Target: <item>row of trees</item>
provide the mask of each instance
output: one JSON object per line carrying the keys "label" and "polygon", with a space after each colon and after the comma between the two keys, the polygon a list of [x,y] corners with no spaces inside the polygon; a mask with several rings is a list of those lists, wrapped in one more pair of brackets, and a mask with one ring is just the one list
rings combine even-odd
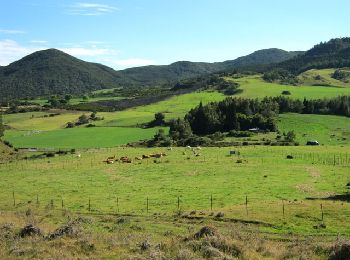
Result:
{"label": "row of trees", "polygon": [[279,108],[279,112],[282,113],[290,112],[308,114],[315,114],[336,115],[345,116],[350,117],[350,96],[341,96],[329,99],[326,98],[322,99],[309,100],[305,98],[303,101],[280,96],[282,97],[265,98],[277,103]]}
{"label": "row of trees", "polygon": [[[178,145],[204,145],[212,143],[213,139],[217,135],[228,132],[231,135],[241,135],[243,132],[245,136],[250,132],[245,131],[251,128],[256,128],[267,131],[277,131],[277,127],[275,119],[278,114],[289,112],[311,114],[329,114],[346,116],[350,116],[350,97],[346,96],[342,96],[331,99],[303,100],[297,100],[282,96],[278,97],[267,97],[261,100],[255,99],[233,98],[228,98],[220,102],[214,102],[204,105],[201,103],[195,108],[189,111],[184,119],[177,119],[169,122],[170,129],[167,137],[163,131],[158,133],[149,145],[156,145],[165,146],[175,142]],[[295,132],[288,132],[284,139],[289,142],[293,142],[295,138]]]}
{"label": "row of trees", "polygon": [[189,111],[189,113],[185,116],[185,120],[188,121],[193,133],[197,135],[205,135],[212,134],[216,132],[228,132],[232,130],[247,130],[251,128],[257,128],[269,131],[276,131],[276,125],[274,119],[278,112],[278,104],[274,101],[269,99],[265,99],[261,101],[257,99],[228,98],[220,102],[212,102],[205,106],[201,104],[197,107]]}

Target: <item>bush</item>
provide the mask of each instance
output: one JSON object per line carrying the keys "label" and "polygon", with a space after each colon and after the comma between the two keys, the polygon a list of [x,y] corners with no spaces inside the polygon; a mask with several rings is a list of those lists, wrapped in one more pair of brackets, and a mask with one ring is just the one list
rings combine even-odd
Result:
{"label": "bush", "polygon": [[287,90],[283,90],[285,91],[282,91],[282,95],[291,95],[291,92]]}
{"label": "bush", "polygon": [[75,124],[71,122],[69,122],[66,124],[66,128],[74,128]]}
{"label": "bush", "polygon": [[249,137],[253,136],[253,133],[248,131],[241,131],[231,130],[228,134],[228,136],[233,137]]}

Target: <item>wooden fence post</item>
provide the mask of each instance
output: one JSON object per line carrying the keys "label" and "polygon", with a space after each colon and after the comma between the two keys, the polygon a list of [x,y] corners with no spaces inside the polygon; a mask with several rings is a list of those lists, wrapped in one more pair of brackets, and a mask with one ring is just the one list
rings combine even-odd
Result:
{"label": "wooden fence post", "polygon": [[15,193],[14,190],[12,196],[13,194],[13,206],[16,206],[15,195]]}
{"label": "wooden fence post", "polygon": [[149,199],[147,196],[146,202],[147,206],[146,204],[147,209],[146,209],[148,214],[149,210]]}
{"label": "wooden fence post", "polygon": [[246,199],[245,203],[246,209],[246,214],[248,218],[248,198],[246,194]]}
{"label": "wooden fence post", "polygon": [[321,219],[323,223],[324,217],[323,206],[324,205],[320,204],[321,212]]}
{"label": "wooden fence post", "polygon": [[89,213],[91,210],[91,201],[89,197],[88,209]]}
{"label": "wooden fence post", "polygon": [[213,209],[213,197],[211,193],[210,202],[211,212]]}
{"label": "wooden fence post", "polygon": [[177,208],[179,212],[180,209],[180,198],[178,195],[177,200]]}

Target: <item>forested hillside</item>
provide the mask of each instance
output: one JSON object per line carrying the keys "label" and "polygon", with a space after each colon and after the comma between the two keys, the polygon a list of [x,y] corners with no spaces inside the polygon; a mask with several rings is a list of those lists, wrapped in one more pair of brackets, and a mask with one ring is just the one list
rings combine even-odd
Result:
{"label": "forested hillside", "polygon": [[275,67],[285,69],[292,73],[296,75],[310,69],[338,68],[346,67],[350,66],[350,38],[336,38],[338,39],[333,39],[327,42],[323,42],[314,46],[314,47],[303,54],[295,57],[294,58],[276,65]]}
{"label": "forested hillside", "polygon": [[279,62],[290,58],[296,55],[296,52],[288,52],[277,49],[271,49],[258,51],[250,55],[231,61],[212,63],[192,62],[184,61],[162,66],[149,66],[127,69],[123,71],[116,71],[104,65],[82,61],[58,50],[52,49],[37,52],[25,57],[24,58],[5,67],[0,67],[0,89],[3,99],[21,98],[30,97],[47,96],[55,94],[74,94],[81,95],[91,91],[105,88],[128,87],[132,86],[137,87],[152,86],[168,84],[178,80],[190,78],[208,74],[231,68],[248,65]]}

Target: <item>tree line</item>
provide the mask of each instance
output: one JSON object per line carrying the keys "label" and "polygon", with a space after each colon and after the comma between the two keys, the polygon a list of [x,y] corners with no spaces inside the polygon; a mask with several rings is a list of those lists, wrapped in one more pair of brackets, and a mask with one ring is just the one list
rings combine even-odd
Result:
{"label": "tree line", "polygon": [[[149,144],[151,145],[164,146],[175,144],[180,146],[187,145],[204,145],[212,143],[213,140],[219,139],[223,133],[228,133],[235,136],[243,134],[246,135],[248,130],[268,131],[278,131],[276,122],[276,118],[279,113],[285,113],[290,112],[304,114],[314,114],[337,115],[350,117],[350,96],[341,96],[329,99],[328,98],[311,100],[307,99],[301,100],[297,100],[282,96],[278,97],[267,97],[261,100],[257,99],[233,98],[231,97],[219,102],[212,102],[205,105],[201,103],[195,108],[190,110],[183,119],[172,120],[167,124],[170,126],[169,135],[167,136],[164,131],[160,131]],[[295,133],[291,132],[285,138],[286,141],[294,141]]]}

